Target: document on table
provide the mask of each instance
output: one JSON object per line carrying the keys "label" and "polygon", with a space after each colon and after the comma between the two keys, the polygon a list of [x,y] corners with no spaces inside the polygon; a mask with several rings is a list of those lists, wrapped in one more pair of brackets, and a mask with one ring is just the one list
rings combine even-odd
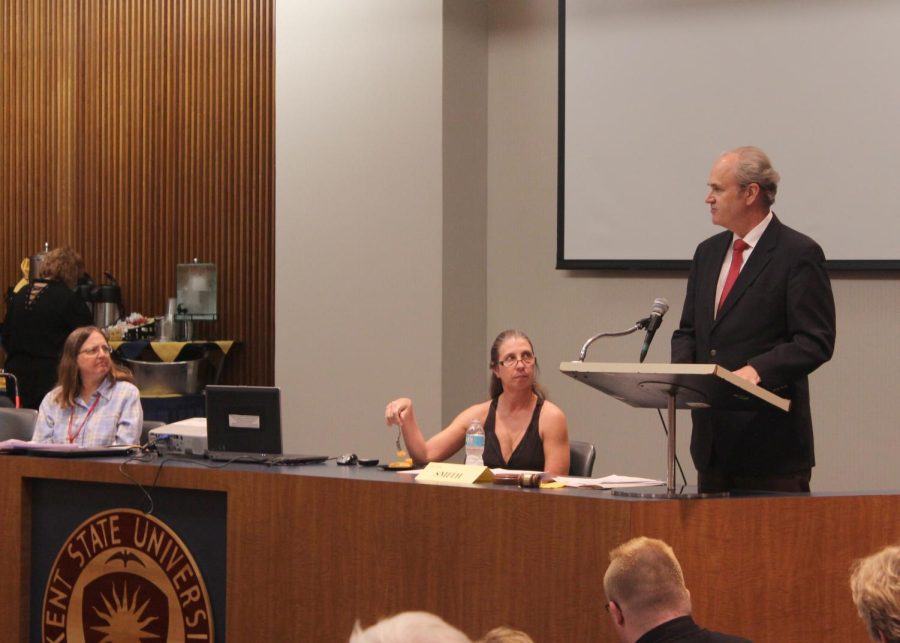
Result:
{"label": "document on table", "polygon": [[38,443],[16,439],[8,439],[0,443],[0,454],[12,454],[43,455],[51,457],[75,457],[124,456],[129,455],[133,450],[138,449],[138,445],[119,445],[103,447],[82,447],[76,444]]}
{"label": "document on table", "polygon": [[66,449],[70,450],[80,448],[76,445],[68,444],[37,443],[19,439],[10,439],[0,442],[0,451],[25,450],[52,449]]}
{"label": "document on table", "polygon": [[625,476],[613,474],[605,477],[597,478],[589,478],[565,476],[556,476],[555,480],[563,484],[568,487],[579,488],[610,489],[637,487],[658,486],[665,485],[665,481],[636,477]]}
{"label": "document on table", "polygon": [[[566,476],[553,476],[549,478],[566,487],[575,488],[604,489],[614,489],[655,486],[661,486],[666,485],[664,481],[659,480],[613,474],[602,478],[590,478]],[[543,473],[538,471],[529,471],[513,470],[502,468],[490,469],[498,478],[502,478],[520,474],[534,473],[538,474]],[[422,469],[413,469],[415,470],[398,471],[398,473],[415,475],[421,473]]]}

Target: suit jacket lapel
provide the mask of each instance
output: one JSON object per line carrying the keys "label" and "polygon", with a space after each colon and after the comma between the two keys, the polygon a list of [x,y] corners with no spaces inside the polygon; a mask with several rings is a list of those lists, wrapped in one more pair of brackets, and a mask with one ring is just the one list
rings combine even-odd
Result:
{"label": "suit jacket lapel", "polygon": [[774,216],[766,228],[734,284],[716,321],[723,318],[740,300],[744,292],[755,280],[772,258],[772,253],[777,245],[778,231],[781,225],[778,219]]}

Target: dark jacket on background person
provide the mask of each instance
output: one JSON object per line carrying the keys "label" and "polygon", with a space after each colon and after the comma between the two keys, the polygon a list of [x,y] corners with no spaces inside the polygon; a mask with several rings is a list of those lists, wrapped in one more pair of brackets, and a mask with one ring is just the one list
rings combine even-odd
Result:
{"label": "dark jacket on background person", "polygon": [[3,327],[2,344],[7,355],[5,369],[16,376],[20,387],[19,393],[23,407],[37,409],[44,397],[56,384],[58,363],[65,340],[74,329],[94,323],[92,315],[83,299],[60,281],[36,280],[15,294],[9,302]]}

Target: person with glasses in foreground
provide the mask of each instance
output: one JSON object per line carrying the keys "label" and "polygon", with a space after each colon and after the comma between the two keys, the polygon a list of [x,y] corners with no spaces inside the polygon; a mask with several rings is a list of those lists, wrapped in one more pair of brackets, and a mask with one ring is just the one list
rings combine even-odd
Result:
{"label": "person with glasses in foreground", "polygon": [[694,622],[691,616],[692,607],[690,593],[685,585],[682,569],[671,547],[661,540],[637,536],[609,552],[610,562],[603,581],[607,602],[605,606],[611,617],[614,631],[621,643],[750,643],[747,639],[718,633],[702,628]]}
{"label": "person with glasses in foreground", "polygon": [[110,347],[104,334],[96,326],[84,326],[71,332],[65,342],[59,366],[57,386],[45,396],[40,406],[32,442],[76,445],[80,447],[101,447],[119,445],[135,445],[139,443],[143,418],[139,394],[130,371],[112,361]]}
{"label": "person with glasses in foreground", "polygon": [[538,367],[532,343],[523,332],[511,329],[499,333],[492,346],[490,357],[490,399],[466,408],[444,429],[426,441],[416,420],[412,401],[408,398],[399,398],[389,403],[385,410],[385,421],[388,426],[399,425],[408,452],[417,465],[446,460],[464,446],[467,428],[475,417],[484,425],[485,436],[484,463],[487,467],[546,472],[552,475],[569,475],[569,444],[566,418],[561,409],[547,399],[545,393],[535,380]]}

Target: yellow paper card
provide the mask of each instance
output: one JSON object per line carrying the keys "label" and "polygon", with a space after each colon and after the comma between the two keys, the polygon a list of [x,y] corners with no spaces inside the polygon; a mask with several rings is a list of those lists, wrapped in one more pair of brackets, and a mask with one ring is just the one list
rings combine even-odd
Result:
{"label": "yellow paper card", "polygon": [[494,476],[489,467],[481,465],[471,465],[431,462],[424,469],[421,473],[416,476],[417,481],[427,482],[439,484],[462,485],[494,481]]}
{"label": "yellow paper card", "polygon": [[565,485],[562,483],[554,481],[547,482],[540,482],[540,489],[556,489],[565,488]]}

